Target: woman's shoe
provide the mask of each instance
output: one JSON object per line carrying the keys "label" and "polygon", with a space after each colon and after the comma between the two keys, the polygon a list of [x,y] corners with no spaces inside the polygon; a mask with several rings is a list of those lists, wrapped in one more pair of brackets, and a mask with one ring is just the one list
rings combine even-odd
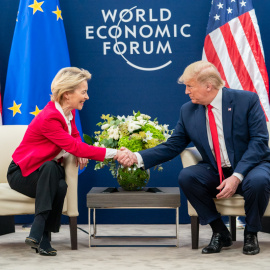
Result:
{"label": "woman's shoe", "polygon": [[31,247],[34,248],[38,248],[39,246],[39,242],[35,239],[31,237],[27,237],[25,240],[25,243]]}
{"label": "woman's shoe", "polygon": [[40,249],[42,248],[38,248],[30,247],[36,251],[36,253],[38,253],[43,256],[56,256],[57,254],[57,250],[53,249],[55,248],[50,248],[46,250]]}
{"label": "woman's shoe", "polygon": [[37,252],[35,253],[39,253],[38,250],[38,248],[32,247],[30,248],[33,249]]}
{"label": "woman's shoe", "polygon": [[43,256],[56,256],[57,254],[57,250],[55,250],[55,249],[51,247],[51,248],[46,249],[46,250],[39,248],[39,254]]}

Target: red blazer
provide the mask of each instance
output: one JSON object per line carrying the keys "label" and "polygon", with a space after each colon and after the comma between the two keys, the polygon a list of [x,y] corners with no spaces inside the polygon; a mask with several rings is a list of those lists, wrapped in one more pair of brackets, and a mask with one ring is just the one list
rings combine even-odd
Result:
{"label": "red blazer", "polygon": [[103,161],[106,153],[106,148],[94,147],[82,142],[78,131],[75,124],[75,109],[73,112],[72,110],[73,118],[71,122],[72,132],[70,136],[68,132],[68,127],[64,118],[60,112],[55,107],[55,103],[50,101],[45,107],[33,120],[28,127],[22,141],[19,146],[12,155],[13,160],[20,167],[23,176],[27,176],[39,168],[44,162],[52,160],[57,156],[62,149],[78,157],[82,157],[99,161]]}

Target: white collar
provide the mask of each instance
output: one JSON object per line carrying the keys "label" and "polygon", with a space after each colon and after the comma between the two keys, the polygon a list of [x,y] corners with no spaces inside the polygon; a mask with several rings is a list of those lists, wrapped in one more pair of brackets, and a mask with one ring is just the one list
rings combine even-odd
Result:
{"label": "white collar", "polygon": [[219,89],[217,94],[215,98],[214,98],[210,104],[214,107],[212,108],[215,108],[221,111],[222,109],[222,89],[223,88]]}
{"label": "white collar", "polygon": [[56,109],[60,112],[66,121],[67,123],[71,121],[73,118],[73,114],[70,112],[68,116],[69,117],[66,117],[61,106],[58,102],[55,101],[55,105]]}

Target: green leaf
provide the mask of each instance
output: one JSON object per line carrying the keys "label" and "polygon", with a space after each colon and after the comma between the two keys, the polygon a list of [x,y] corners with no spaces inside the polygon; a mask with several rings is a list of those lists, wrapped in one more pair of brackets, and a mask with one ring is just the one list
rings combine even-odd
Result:
{"label": "green leaf", "polygon": [[93,137],[88,136],[90,135],[84,134],[83,134],[83,138],[86,143],[90,145],[93,145],[97,140]]}
{"label": "green leaf", "polygon": [[135,118],[136,118],[141,115],[140,111],[139,111],[135,114]]}
{"label": "green leaf", "polygon": [[107,148],[107,147],[112,148],[116,148],[117,146],[117,141],[116,141],[111,138],[109,139],[104,139],[99,143],[102,144]]}
{"label": "green leaf", "polygon": [[106,148],[108,143],[107,141],[109,140],[106,139],[102,139],[104,140],[100,141],[101,146],[103,144]]}
{"label": "green leaf", "polygon": [[116,121],[115,119],[114,127],[116,128],[120,123],[121,122],[117,119]]}

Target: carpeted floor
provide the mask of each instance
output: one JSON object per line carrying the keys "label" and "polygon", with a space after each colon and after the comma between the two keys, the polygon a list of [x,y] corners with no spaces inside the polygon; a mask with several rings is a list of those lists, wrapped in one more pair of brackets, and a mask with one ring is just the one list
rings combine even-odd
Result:
{"label": "carpeted floor", "polygon": [[[37,254],[23,243],[29,232],[20,226],[16,226],[16,233],[0,236],[0,270],[16,269],[20,270],[27,269],[31,270],[34,269],[90,269],[94,270],[107,269],[105,270],[115,269],[119,270],[126,269],[137,269],[141,270],[156,269],[190,269],[188,270],[213,269],[217,270],[224,269],[228,270],[253,269],[270,269],[270,234],[263,233],[259,233],[259,239],[261,250],[260,254],[253,256],[242,255],[243,235],[243,230],[237,230],[237,240],[232,247],[223,250],[218,254],[205,255],[201,254],[201,249],[208,244],[211,236],[211,229],[207,226],[200,226],[200,241],[198,250],[192,250],[191,246],[190,225],[180,225],[179,230],[179,247],[88,247],[88,235],[82,231],[78,229],[78,250],[70,250],[69,226],[63,225],[59,234],[52,234],[52,246],[58,250],[58,255],[55,257],[45,257]],[[175,227],[170,225],[98,225],[98,235],[170,235],[174,234]],[[79,225],[77,226],[87,231],[88,225]],[[132,245],[134,243],[130,240],[125,243]]]}

